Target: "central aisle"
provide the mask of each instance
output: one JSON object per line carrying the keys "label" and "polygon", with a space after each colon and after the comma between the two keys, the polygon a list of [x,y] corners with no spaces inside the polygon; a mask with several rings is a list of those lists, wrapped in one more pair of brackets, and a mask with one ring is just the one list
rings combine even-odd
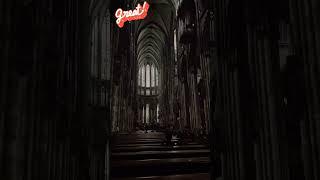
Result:
{"label": "central aisle", "polygon": [[153,132],[149,131],[146,133],[142,131],[131,134],[126,134],[118,135],[115,139],[112,146],[111,169],[112,180],[123,179],[127,180],[132,179],[159,179],[157,180],[166,179],[172,180],[193,179],[199,179],[204,180],[209,179],[209,150],[207,146],[194,142],[189,142],[182,145],[176,145],[180,143],[178,138],[173,138],[172,141],[173,146],[164,145],[165,134],[160,132]]}

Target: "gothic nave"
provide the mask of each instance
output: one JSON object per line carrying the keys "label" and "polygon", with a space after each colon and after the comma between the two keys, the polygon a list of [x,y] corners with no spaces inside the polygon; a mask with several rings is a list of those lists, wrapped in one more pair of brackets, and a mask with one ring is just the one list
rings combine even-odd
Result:
{"label": "gothic nave", "polygon": [[[136,179],[177,180],[190,179],[211,180],[320,180],[320,60],[320,1],[316,0],[21,0],[0,0],[0,180],[132,180]],[[136,17],[127,19],[121,28],[121,20],[118,16],[121,11]],[[143,16],[137,16],[140,11],[148,12]]]}

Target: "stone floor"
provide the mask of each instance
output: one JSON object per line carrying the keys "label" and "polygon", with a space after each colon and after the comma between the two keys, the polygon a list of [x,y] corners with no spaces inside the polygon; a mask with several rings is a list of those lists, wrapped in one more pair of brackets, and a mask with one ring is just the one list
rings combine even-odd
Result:
{"label": "stone floor", "polygon": [[194,179],[205,180],[209,179],[209,150],[207,146],[195,142],[191,142],[181,145],[177,145],[180,139],[176,138],[172,138],[172,146],[168,146],[163,143],[165,136],[162,132],[150,132],[146,133],[142,131],[139,131],[132,134],[121,134],[116,137],[112,145],[111,168],[111,172],[112,180],[148,179],[163,180],[183,180]]}

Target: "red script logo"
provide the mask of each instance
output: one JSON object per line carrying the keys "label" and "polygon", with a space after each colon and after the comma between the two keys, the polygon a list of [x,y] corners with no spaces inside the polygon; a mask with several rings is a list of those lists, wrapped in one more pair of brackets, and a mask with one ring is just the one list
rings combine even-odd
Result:
{"label": "red script logo", "polygon": [[145,1],[143,5],[142,8],[140,4],[138,4],[135,10],[124,11],[120,8],[116,10],[115,17],[117,18],[116,22],[119,27],[121,28],[123,27],[125,22],[130,21],[144,19],[147,15],[149,7],[149,4],[146,2]]}

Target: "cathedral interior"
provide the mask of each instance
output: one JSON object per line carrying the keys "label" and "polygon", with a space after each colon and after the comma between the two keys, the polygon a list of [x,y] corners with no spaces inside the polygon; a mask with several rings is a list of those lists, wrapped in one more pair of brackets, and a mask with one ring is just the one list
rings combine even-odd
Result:
{"label": "cathedral interior", "polygon": [[[0,180],[136,180],[140,179],[177,180],[190,179],[209,180],[320,180],[320,1],[316,0],[0,0]],[[133,10],[146,2],[150,5],[147,16],[142,19],[127,21],[122,28],[118,26],[115,14],[120,7],[123,11]]]}

